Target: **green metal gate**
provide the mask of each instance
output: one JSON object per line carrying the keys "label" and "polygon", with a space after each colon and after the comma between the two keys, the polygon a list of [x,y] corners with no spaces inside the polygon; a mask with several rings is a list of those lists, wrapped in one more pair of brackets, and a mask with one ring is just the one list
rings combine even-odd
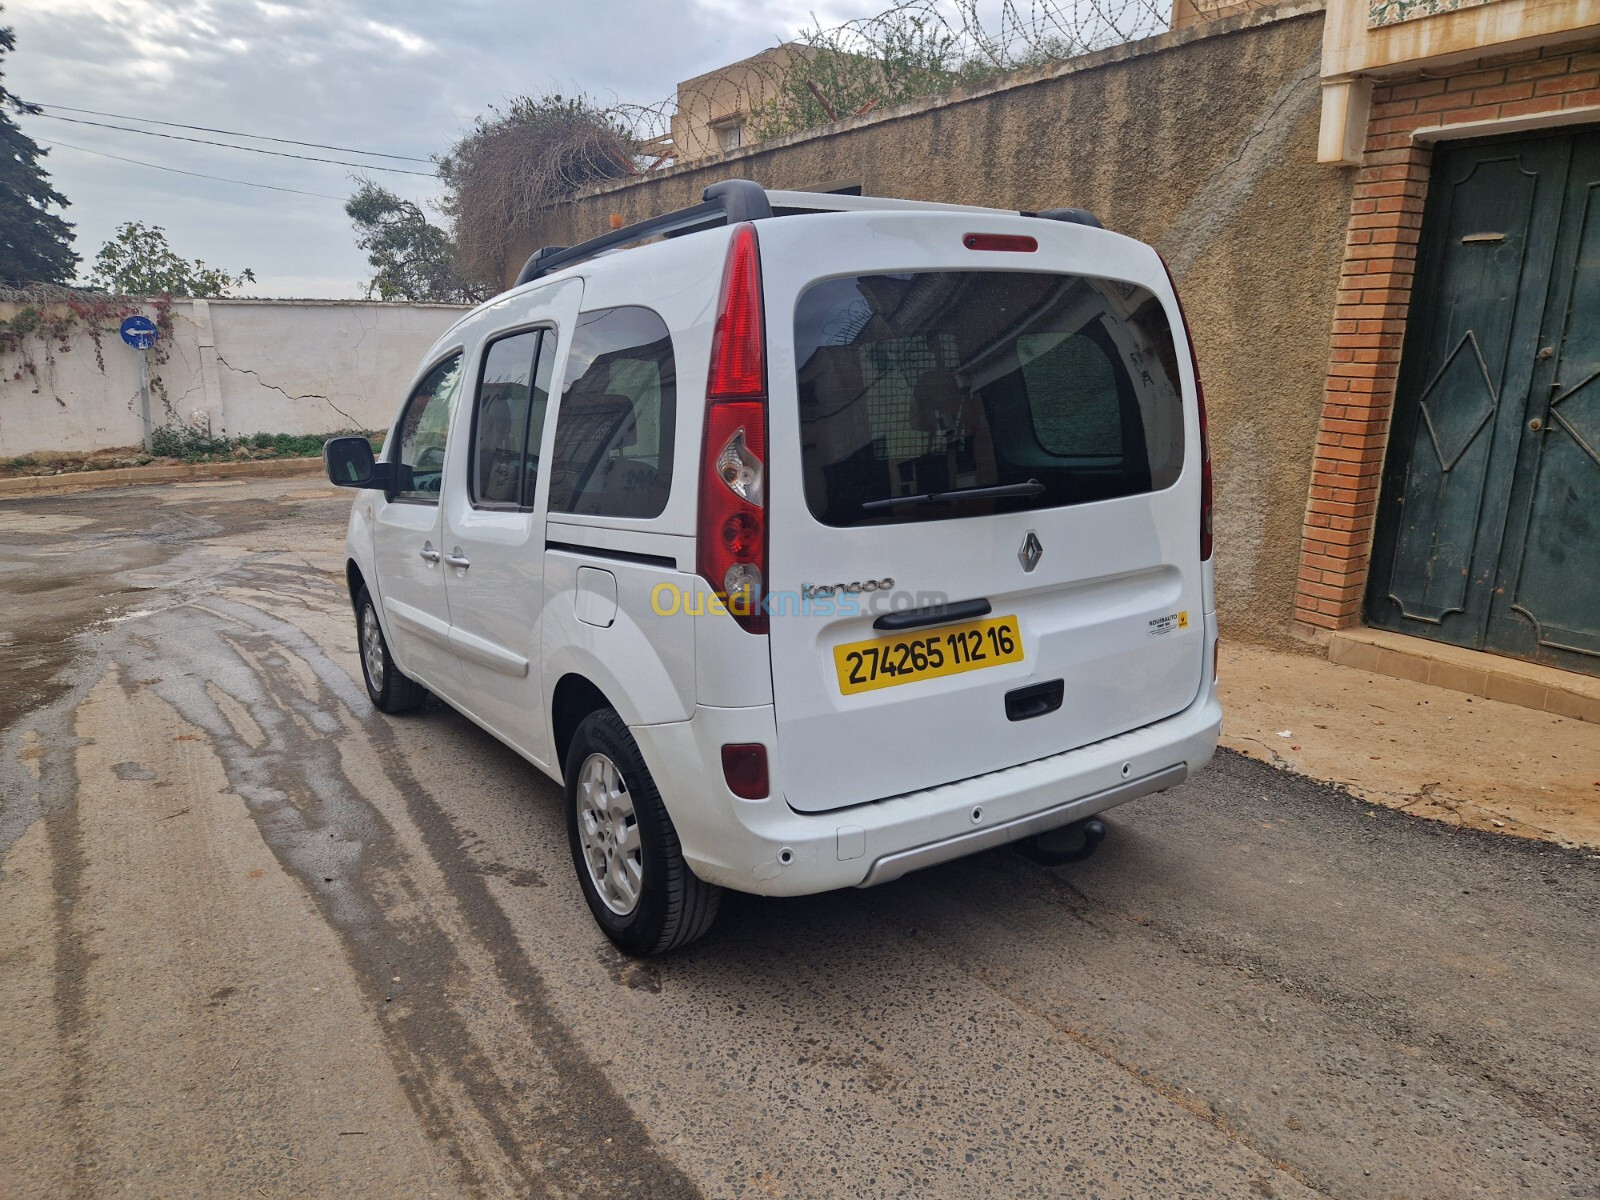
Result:
{"label": "green metal gate", "polygon": [[1374,626],[1600,675],[1600,132],[1441,146],[1435,156],[1382,490],[1366,615]]}

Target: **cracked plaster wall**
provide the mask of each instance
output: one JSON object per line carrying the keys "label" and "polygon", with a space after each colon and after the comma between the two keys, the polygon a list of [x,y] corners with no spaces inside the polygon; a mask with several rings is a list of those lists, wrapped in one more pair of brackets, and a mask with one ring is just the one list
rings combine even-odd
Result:
{"label": "cracked plaster wall", "polygon": [[1322,10],[1314,4],[1262,10],[1101,52],[968,94],[919,102],[589,193],[519,240],[510,272],[539,244],[572,244],[605,231],[612,212],[630,221],[693,203],[715,179],[744,176],[778,189],[856,182],[869,194],[1036,211],[1062,205],[1087,207],[1113,229],[1153,243],[1166,256],[1179,282],[1197,345],[1210,416],[1217,481],[1217,569],[1219,608],[1225,635],[1290,647],[1300,540],[1326,372],[1354,171],[1316,164]]}
{"label": "cracked plaster wall", "polygon": [[[387,427],[428,347],[464,310],[455,306],[349,302],[215,300],[175,302],[166,363],[151,363],[166,389],[169,413],[158,390],[152,387],[152,418],[157,425],[179,422],[205,423],[216,434],[315,433]],[[84,452],[137,445],[141,439],[138,357],[114,332],[101,338],[105,372],[97,366],[90,337],[76,333],[67,354],[32,341],[26,351],[38,371],[15,380],[15,354],[0,362],[0,456]],[[0,305],[0,317],[10,317],[16,305]]]}

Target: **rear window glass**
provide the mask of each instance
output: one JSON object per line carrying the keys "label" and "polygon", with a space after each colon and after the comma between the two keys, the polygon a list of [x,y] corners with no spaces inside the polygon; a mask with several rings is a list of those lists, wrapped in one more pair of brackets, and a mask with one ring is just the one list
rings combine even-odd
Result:
{"label": "rear window glass", "polygon": [[675,364],[669,333],[661,318],[650,309],[629,306],[581,314],[570,348],[554,436],[549,511],[649,519],[663,512],[669,493],[672,473],[675,406]]}
{"label": "rear window glass", "polygon": [[1177,481],[1183,458],[1181,393],[1174,345],[1165,311],[1153,294],[1137,285],[1077,276],[1003,272],[944,272],[847,277],[818,282],[801,295],[796,318],[796,353],[805,491],[809,507],[821,522],[836,526],[951,518],[1068,505],[1162,490]]}

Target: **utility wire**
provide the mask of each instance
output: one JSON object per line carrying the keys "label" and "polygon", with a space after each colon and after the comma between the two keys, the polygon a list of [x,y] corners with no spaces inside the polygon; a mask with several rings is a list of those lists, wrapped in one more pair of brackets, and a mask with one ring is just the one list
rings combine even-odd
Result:
{"label": "utility wire", "polygon": [[345,201],[346,197],[248,181],[227,178],[160,165],[92,149],[49,138],[43,144],[48,148],[63,148],[97,156],[187,176],[276,191],[340,201]]}
{"label": "utility wire", "polygon": [[363,170],[377,171],[432,178],[436,177],[433,173],[297,154],[289,152],[220,142],[149,130],[139,129],[41,112],[31,115],[48,119],[166,139],[245,151],[266,155],[351,167]]}
{"label": "utility wire", "polygon": [[140,123],[238,137],[244,137],[310,148],[315,148],[395,160],[432,164],[431,159],[364,150],[292,139],[205,127],[141,117],[58,105],[40,103],[39,107],[58,111],[123,120],[132,120]]}

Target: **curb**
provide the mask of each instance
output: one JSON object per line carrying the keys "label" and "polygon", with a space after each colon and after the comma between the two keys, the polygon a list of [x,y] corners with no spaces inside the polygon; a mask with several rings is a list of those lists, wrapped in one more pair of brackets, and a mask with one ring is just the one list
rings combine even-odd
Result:
{"label": "curb", "polygon": [[284,477],[321,474],[324,460],[318,457],[267,460],[117,468],[64,473],[50,476],[21,476],[0,480],[0,501],[12,497],[190,480],[221,480]]}
{"label": "curb", "polygon": [[1328,659],[1332,663],[1452,690],[1600,725],[1600,680],[1566,670],[1372,628],[1356,627],[1329,634]]}

